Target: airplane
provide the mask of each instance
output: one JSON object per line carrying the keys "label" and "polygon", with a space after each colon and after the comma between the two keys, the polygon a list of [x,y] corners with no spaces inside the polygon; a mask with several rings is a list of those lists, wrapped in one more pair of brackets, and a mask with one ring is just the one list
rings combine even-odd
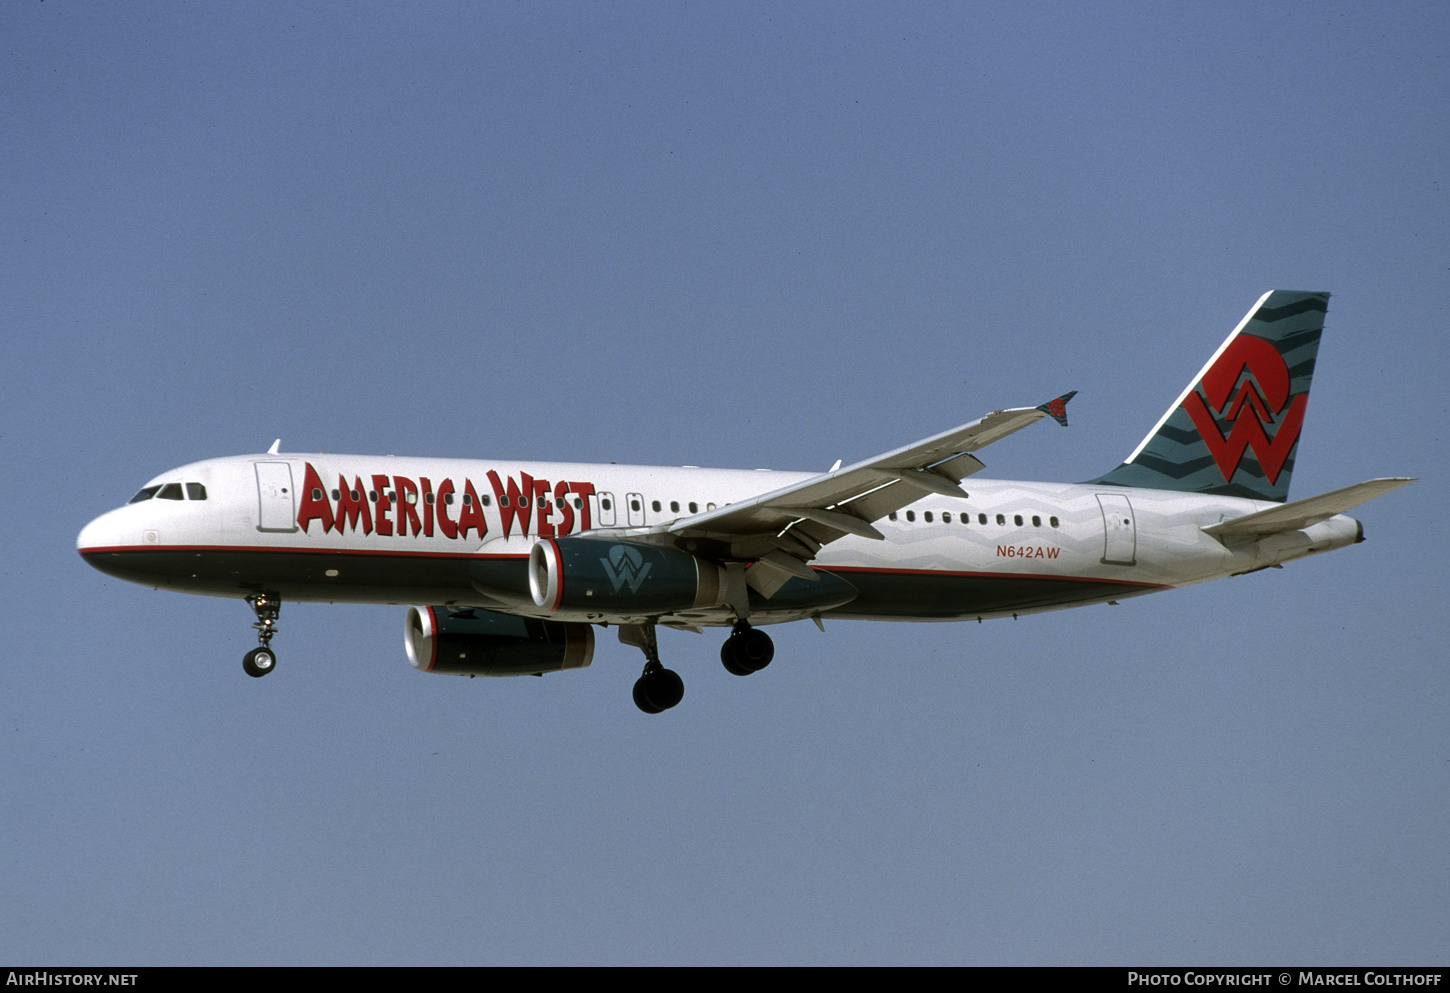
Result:
{"label": "airplane", "polygon": [[419,671],[474,676],[539,675],[591,665],[595,627],[616,626],[620,642],[642,649],[646,664],[632,691],[639,710],[657,715],[682,701],[684,681],[661,663],[656,629],[729,628],[719,655],[729,673],[747,676],[771,664],[775,646],[761,626],[810,619],[921,621],[982,620],[1105,603],[1258,570],[1363,541],[1363,526],[1344,512],[1415,480],[1382,477],[1289,503],[1287,495],[1330,294],[1273,290],[1263,295],[1124,463],[1083,483],[965,480],[985,467],[975,452],[1047,416],[1065,425],[1070,392],[1038,406],[997,410],[969,423],[850,466],[810,472],[280,453],[277,441],[266,453],[204,460],[163,473],[145,484],[127,504],[98,517],[79,532],[78,553],[102,573],[159,589],[245,600],[255,613],[259,644],[244,655],[243,670],[257,678],[275,669],[274,636],[282,600],[410,605],[405,620],[405,655]]}

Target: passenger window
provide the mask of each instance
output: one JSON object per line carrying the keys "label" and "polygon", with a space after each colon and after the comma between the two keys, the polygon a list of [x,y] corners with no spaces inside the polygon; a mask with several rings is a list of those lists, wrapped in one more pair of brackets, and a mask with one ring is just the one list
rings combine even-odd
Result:
{"label": "passenger window", "polygon": [[1035,514],[1032,518],[1032,522],[1034,527],[1041,527],[1041,517]]}
{"label": "passenger window", "polygon": [[334,487],[331,491],[331,497],[333,501],[337,501],[340,497],[340,490]]}
{"label": "passenger window", "polygon": [[952,518],[950,512],[942,512],[942,519],[943,523],[951,523]]}
{"label": "passenger window", "polygon": [[612,501],[606,497],[601,500],[601,508],[606,511],[612,509]]}
{"label": "passenger window", "polygon": [[897,513],[893,511],[888,516],[891,521],[897,521]]}
{"label": "passenger window", "polygon": [[153,498],[161,488],[160,486],[152,486],[141,489],[128,503],[137,503]]}
{"label": "passenger window", "polygon": [[996,514],[996,523],[999,525],[1005,525],[1006,521],[1004,515],[1000,514]]}
{"label": "passenger window", "polygon": [[988,523],[988,519],[986,513],[979,513],[978,518],[980,524],[984,525]]}
{"label": "passenger window", "polygon": [[914,511],[907,510],[905,515],[908,522],[915,522],[915,515]]}
{"label": "passenger window", "polygon": [[188,499],[193,500],[207,500],[207,495],[204,485],[196,482],[188,482],[186,485]]}
{"label": "passenger window", "polygon": [[933,512],[924,512],[923,517],[924,522],[931,523],[933,520]]}
{"label": "passenger window", "polygon": [[1014,524],[1019,527],[1023,525],[1023,517],[1020,515],[1014,515]]}
{"label": "passenger window", "polygon": [[670,506],[671,512],[675,513],[679,512],[679,505],[678,501],[671,501]]}
{"label": "passenger window", "polygon": [[653,510],[656,512],[660,512],[662,506],[660,501],[654,500],[651,505]]}
{"label": "passenger window", "polygon": [[1054,528],[1059,527],[1059,519],[1055,516],[1049,517],[1050,526]]}
{"label": "passenger window", "polygon": [[697,513],[697,503],[693,501],[689,503],[689,510],[691,514]]}

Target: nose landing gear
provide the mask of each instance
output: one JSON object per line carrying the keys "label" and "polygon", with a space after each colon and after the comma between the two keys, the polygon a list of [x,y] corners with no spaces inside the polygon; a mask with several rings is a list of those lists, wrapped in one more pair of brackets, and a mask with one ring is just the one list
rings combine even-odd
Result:
{"label": "nose landing gear", "polygon": [[275,668],[276,657],[269,644],[275,634],[281,599],[274,594],[261,593],[246,597],[246,601],[258,617],[253,626],[258,632],[259,646],[246,653],[243,660],[244,671],[250,676],[258,678],[267,674]]}

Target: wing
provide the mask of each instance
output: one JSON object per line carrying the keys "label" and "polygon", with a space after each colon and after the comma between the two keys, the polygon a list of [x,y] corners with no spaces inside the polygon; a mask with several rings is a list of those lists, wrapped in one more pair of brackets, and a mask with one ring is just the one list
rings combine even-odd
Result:
{"label": "wing", "polygon": [[972,453],[1049,415],[1066,425],[1065,405],[1075,394],[1075,390],[1038,407],[995,411],[973,422],[845,468],[833,470],[777,490],[651,529],[654,539],[731,560],[752,562],[750,583],[768,597],[792,576],[815,579],[807,564],[824,545],[848,535],[880,540],[884,537],[871,523],[932,493],[962,498],[959,481],[985,467]]}

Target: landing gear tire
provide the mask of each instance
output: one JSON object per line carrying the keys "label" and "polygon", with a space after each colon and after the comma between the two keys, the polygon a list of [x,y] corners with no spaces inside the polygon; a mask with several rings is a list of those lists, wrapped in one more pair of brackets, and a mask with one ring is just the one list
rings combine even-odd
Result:
{"label": "landing gear tire", "polygon": [[737,676],[746,676],[751,674],[753,670],[741,667],[735,660],[734,647],[731,640],[727,639],[721,646],[720,657],[724,668],[731,674]]}
{"label": "landing gear tire", "polygon": [[250,676],[257,678],[267,675],[275,668],[276,658],[270,648],[258,646],[245,654],[243,661],[244,671]]}
{"label": "landing gear tire", "polygon": [[634,701],[641,711],[650,714],[656,714],[672,708],[682,700],[684,693],[684,684],[680,676],[671,669],[658,668],[647,672],[638,679],[634,685],[633,692]]}
{"label": "landing gear tire", "polygon": [[646,714],[657,714],[662,712],[661,708],[654,706],[645,695],[645,680],[642,676],[633,686],[633,699],[638,708]]}
{"label": "landing gear tire", "polygon": [[765,668],[772,661],[774,652],[773,642],[765,632],[740,623],[721,647],[721,660],[728,672],[735,675],[748,675]]}

